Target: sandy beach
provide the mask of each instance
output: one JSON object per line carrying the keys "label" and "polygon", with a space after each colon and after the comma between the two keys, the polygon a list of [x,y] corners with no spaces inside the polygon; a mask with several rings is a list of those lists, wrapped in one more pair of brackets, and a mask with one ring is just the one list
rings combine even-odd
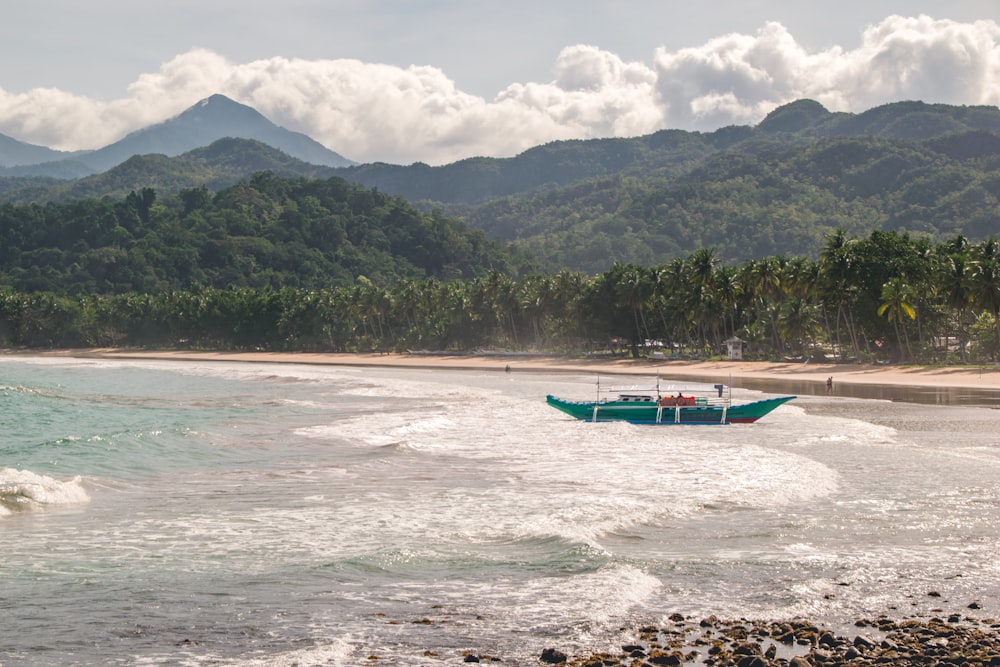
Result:
{"label": "sandy beach", "polygon": [[443,368],[460,370],[525,372],[646,375],[681,380],[731,383],[736,386],[819,395],[826,393],[827,378],[833,378],[834,394],[864,397],[882,397],[873,392],[876,388],[901,391],[925,389],[936,390],[971,390],[988,393],[1000,390],[1000,365],[938,367],[738,361],[715,361],[695,362],[658,359],[594,358],[491,353],[458,355],[410,353],[378,354],[163,351],[104,349],[7,352],[13,354],[113,359],[141,359],[275,363],[359,366],[389,366],[430,369]]}

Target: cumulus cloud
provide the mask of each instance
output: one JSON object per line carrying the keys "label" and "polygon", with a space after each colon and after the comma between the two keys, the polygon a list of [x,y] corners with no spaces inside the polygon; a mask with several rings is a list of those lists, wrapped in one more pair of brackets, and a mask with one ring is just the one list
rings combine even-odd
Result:
{"label": "cumulus cloud", "polygon": [[993,21],[963,23],[926,17],[891,16],[863,31],[861,45],[849,51],[839,47],[810,53],[780,23],[767,22],[755,34],[725,34],[696,47],[677,50],[657,49],[648,63],[627,62],[615,54],[587,44],[565,47],[554,64],[552,81],[513,83],[491,100],[460,91],[443,70],[427,66],[400,67],[349,60],[307,60],[278,57],[237,64],[212,51],[197,49],[178,55],[158,70],[138,77],[122,99],[105,102],[51,89],[36,89],[17,95],[0,91],[0,132],[24,141],[62,149],[98,148],[133,131],[175,115],[200,99],[218,92],[251,106],[282,126],[305,133],[355,161],[441,164],[476,155],[509,156],[536,145],[559,139],[641,135],[665,128],[712,130],[728,124],[755,124],[777,106],[801,98],[815,99],[834,111],[860,111],[887,102],[910,99],[957,104],[1000,104],[1000,25]]}
{"label": "cumulus cloud", "polygon": [[671,52],[660,48],[654,58],[659,98],[669,126],[709,130],[727,123],[753,124],[777,106],[801,98],[815,99],[834,111],[860,112],[877,105],[900,100],[917,100],[954,104],[997,104],[1000,100],[1000,25],[993,21],[962,23],[923,16],[909,17],[891,16],[864,31],[861,46],[848,52],[839,47],[809,54],[779,23],[768,23],[754,35],[731,34],[712,40],[700,47]]}

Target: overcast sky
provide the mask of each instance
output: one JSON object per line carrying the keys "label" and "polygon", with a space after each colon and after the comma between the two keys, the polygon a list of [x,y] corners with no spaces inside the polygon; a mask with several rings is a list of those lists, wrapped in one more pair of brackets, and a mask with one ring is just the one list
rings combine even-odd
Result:
{"label": "overcast sky", "polygon": [[139,128],[164,120],[216,92],[252,106],[276,123],[307,134],[346,157],[361,162],[441,164],[476,155],[511,156],[538,144],[560,139],[642,135],[661,129],[711,130],[729,124],[755,124],[778,105],[802,98],[815,99],[831,110],[856,112],[897,100],[996,105],[1000,102],[1000,0],[843,0],[819,3],[808,0],[632,0],[503,0],[495,3],[476,0],[219,0],[125,1],[34,0],[4,4],[0,29],[0,134],[59,149],[99,148]]}

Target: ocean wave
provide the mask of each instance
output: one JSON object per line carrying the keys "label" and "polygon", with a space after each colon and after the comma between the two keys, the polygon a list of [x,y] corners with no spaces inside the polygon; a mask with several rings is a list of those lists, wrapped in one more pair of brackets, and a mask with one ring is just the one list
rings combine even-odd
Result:
{"label": "ocean wave", "polygon": [[29,471],[10,468],[0,468],[0,517],[9,515],[16,511],[27,511],[47,507],[71,505],[88,502],[90,498],[83,486],[81,476],[64,481]]}

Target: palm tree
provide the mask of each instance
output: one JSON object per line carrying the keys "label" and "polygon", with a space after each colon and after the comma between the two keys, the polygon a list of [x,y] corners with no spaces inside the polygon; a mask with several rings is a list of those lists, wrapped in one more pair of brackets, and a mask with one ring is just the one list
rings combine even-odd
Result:
{"label": "palm tree", "polygon": [[645,315],[647,309],[653,293],[653,284],[648,271],[637,265],[624,265],[616,262],[609,273],[612,279],[614,292],[618,303],[625,306],[630,313],[633,323],[633,333],[630,337],[632,358],[639,358],[638,345],[640,341],[645,341],[649,338]]}
{"label": "palm tree", "polygon": [[[878,309],[878,316],[885,315],[889,321],[893,323],[899,347],[902,351],[904,339],[908,360],[913,358],[905,323],[901,328],[900,323],[904,315],[912,320],[916,319],[916,312],[911,304],[912,294],[908,285],[900,278],[893,278],[883,286],[881,297],[882,302]],[[899,334],[902,328],[902,340]]]}
{"label": "palm tree", "polygon": [[816,315],[816,307],[804,298],[797,295],[784,302],[780,310],[779,324],[778,324],[781,337],[794,353],[805,355],[808,347],[812,345],[820,329]]}
{"label": "palm tree", "polygon": [[968,312],[973,303],[973,275],[976,267],[963,252],[947,252],[937,261],[937,276],[935,282],[939,294],[947,308],[955,313],[955,320],[958,331],[959,348],[962,361],[966,361],[968,337]]}
{"label": "palm tree", "polygon": [[855,253],[856,243],[853,239],[849,240],[843,230],[839,229],[827,236],[826,244],[820,253],[819,265],[820,269],[819,282],[821,293],[836,306],[834,329],[837,341],[838,353],[842,354],[843,348],[840,335],[842,321],[852,344],[855,358],[860,359],[860,349],[851,310],[847,306],[858,288],[854,281],[855,275],[856,257]]}
{"label": "palm tree", "polygon": [[982,247],[980,251],[980,257],[976,263],[972,279],[972,296],[975,307],[991,313],[994,319],[998,337],[1000,339],[1000,260],[997,256],[995,243],[991,243],[986,247]]}

